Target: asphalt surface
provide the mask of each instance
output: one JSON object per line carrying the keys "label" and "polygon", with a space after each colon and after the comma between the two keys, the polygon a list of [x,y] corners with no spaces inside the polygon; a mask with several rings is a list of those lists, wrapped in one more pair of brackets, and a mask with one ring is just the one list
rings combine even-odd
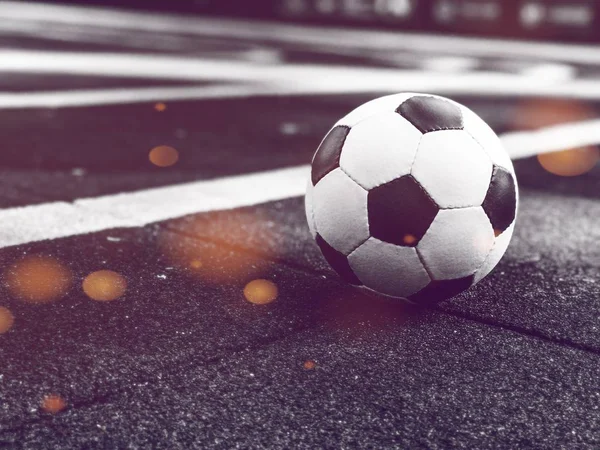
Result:
{"label": "asphalt surface", "polygon": [[[93,302],[75,284],[60,302],[33,306],[13,299],[4,288],[3,297],[16,318],[14,329],[2,336],[2,439],[6,444],[41,447],[224,447],[301,447],[332,446],[438,448],[552,447],[558,441],[567,448],[592,448],[598,444],[598,347],[597,343],[598,253],[587,239],[558,241],[561,229],[552,232],[553,219],[536,234],[527,231],[543,223],[544,214],[565,199],[526,190],[514,243],[494,273],[465,294],[432,310],[416,310],[345,285],[324,263],[303,222],[301,198],[232,211],[204,214],[133,230],[118,230],[4,249],[0,253],[3,268],[27,254],[49,254],[69,267],[76,281],[101,268],[117,271],[129,281],[126,295],[112,303]],[[247,282],[260,277],[274,281],[280,296],[271,305],[251,305],[241,292]],[[584,199],[565,215],[576,218],[563,226],[587,226],[597,215],[597,207],[580,214],[592,202]],[[53,415],[39,410],[40,397],[55,391],[69,402],[66,411]],[[203,257],[204,267],[195,271],[185,264],[192,257]],[[306,360],[316,361],[311,371],[302,366]]]}
{"label": "asphalt surface", "polygon": [[[476,448],[594,449],[600,447],[600,226],[600,175],[597,167],[585,175],[567,179],[545,173],[534,158],[515,163],[522,196],[513,242],[495,271],[470,290],[449,301],[428,309],[417,309],[347,285],[330,269],[310,236],[300,197],[248,207],[193,215],[140,228],[112,230],[0,249],[0,305],[9,309],[16,318],[11,330],[0,335],[0,444],[12,448]],[[373,95],[335,95],[168,102],[166,110],[157,112],[153,103],[75,108],[0,110],[0,208],[6,208],[89,197],[306,164],[325,132],[338,118]],[[38,254],[52,259],[72,276],[57,301],[35,305],[18,299],[7,280],[16,263]],[[501,132],[516,128],[513,118],[524,99],[459,97]],[[61,89],[70,84],[84,88],[117,86],[123,80],[29,76],[2,82],[15,92]],[[92,301],[82,290],[83,278],[97,270],[114,270],[127,280],[126,294],[111,302]],[[254,305],[244,299],[243,288],[254,279],[269,279],[278,287],[278,299],[267,305]],[[171,145],[179,150],[180,162],[169,168],[153,167],[147,152],[156,145]],[[39,407],[47,394],[61,395],[66,407],[52,414]],[[3,37],[3,45],[36,48],[40,41]],[[53,43],[51,49],[82,49],[82,45]],[[297,51],[290,58],[315,56]]]}

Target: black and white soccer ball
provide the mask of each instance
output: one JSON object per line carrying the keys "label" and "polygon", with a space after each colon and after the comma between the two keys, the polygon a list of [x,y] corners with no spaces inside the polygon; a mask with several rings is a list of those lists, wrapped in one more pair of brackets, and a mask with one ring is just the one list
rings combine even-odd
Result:
{"label": "black and white soccer ball", "polygon": [[325,258],[341,277],[350,282],[393,297],[401,297],[416,303],[434,302],[454,296],[481,280],[496,266],[508,247],[513,231],[518,203],[518,188],[512,164],[499,139],[487,124],[468,108],[444,97],[410,93],[402,93],[373,100],[357,108],[337,122],[322,141],[314,156],[305,202],[309,227]]}

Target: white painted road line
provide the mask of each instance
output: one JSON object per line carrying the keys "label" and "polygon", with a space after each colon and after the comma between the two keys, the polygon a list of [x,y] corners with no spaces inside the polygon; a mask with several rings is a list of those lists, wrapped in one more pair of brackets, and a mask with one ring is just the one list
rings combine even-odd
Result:
{"label": "white painted road line", "polygon": [[513,132],[502,135],[502,140],[504,145],[512,159],[518,159],[533,156],[539,154],[584,147],[600,145],[600,119],[553,126],[534,131]]}
{"label": "white painted road line", "polygon": [[463,75],[456,78],[448,77],[442,74],[433,75],[427,72],[412,71],[408,73],[397,73],[392,77],[373,77],[347,73],[345,78],[338,78],[327,75],[319,78],[304,77],[292,82],[293,78],[285,81],[273,79],[270,83],[240,84],[231,84],[203,86],[128,88],[94,89],[38,92],[0,92],[0,109],[18,109],[93,106],[140,103],[158,101],[196,100],[222,98],[255,97],[269,95],[324,95],[347,94],[370,94],[374,97],[399,92],[427,92],[450,96],[458,95],[532,97],[544,97],[589,100],[600,100],[600,83],[589,81],[575,81],[558,86],[541,84],[535,80],[516,77],[487,77],[480,73],[475,76]]}
{"label": "white painted road line", "polygon": [[[331,66],[316,64],[268,64],[244,61],[226,61],[173,56],[139,54],[36,51],[31,50],[1,50],[0,55],[0,73],[63,74],[103,77],[129,77],[159,80],[214,81],[221,83],[241,83],[255,87],[258,96],[267,92],[278,94],[305,93],[319,94],[334,93],[368,93],[427,92],[451,95],[478,95],[535,97],[539,96],[589,100],[600,99],[600,83],[593,79],[574,79],[567,83],[559,78],[530,76],[526,74],[477,71],[451,76],[444,72],[349,66]],[[13,93],[0,93],[0,108],[17,108],[20,100],[28,107],[42,106],[51,100],[60,105],[60,96],[65,95],[65,103],[75,104],[79,94],[83,104],[89,104],[90,93],[95,93],[96,102],[102,104],[101,90],[80,92],[70,90],[61,92]],[[168,98],[169,91],[179,99],[186,88],[192,91],[198,87],[184,87],[177,91],[172,88],[121,89],[114,90],[106,96],[113,99],[122,94],[124,101],[135,101],[135,92],[140,93],[140,99],[148,100],[148,93],[163,89]],[[202,94],[211,97],[210,88],[206,87]],[[249,96],[252,89],[246,88]]]}
{"label": "white painted road line", "polygon": [[101,231],[106,229],[139,227],[147,224],[184,216],[190,214],[246,206],[303,195],[309,173],[309,165],[292,168],[190,183],[126,193],[77,200],[73,203],[57,202],[0,210],[0,248],[38,241],[65,237]]}
{"label": "white painted road line", "polygon": [[[114,228],[140,227],[144,225],[197,213],[236,208],[304,195],[310,165],[303,165],[295,167],[264,172],[182,184],[94,198],[79,199],[72,203],[57,202],[0,210],[0,248],[32,242],[84,234]],[[533,132],[505,134],[502,139],[513,159],[525,157],[543,151],[571,148],[600,142],[600,121],[589,121],[581,123],[558,126]]]}
{"label": "white painted road line", "polygon": [[7,109],[65,108],[70,107],[84,107],[133,104],[150,102],[185,101],[212,99],[243,98],[252,97],[260,95],[278,95],[281,89],[276,86],[237,85],[224,85],[172,87],[123,88],[101,89],[87,89],[63,91],[37,92],[0,93],[0,110]]}
{"label": "white painted road line", "polygon": [[74,39],[78,35],[89,35],[92,28],[157,33],[189,34],[199,36],[231,39],[233,38],[266,42],[311,46],[317,49],[333,49],[338,52],[344,48],[352,50],[377,51],[402,50],[486,57],[518,57],[541,61],[553,61],[586,64],[600,64],[600,47],[588,45],[526,42],[522,41],[419,34],[393,31],[353,30],[346,28],[329,28],[258,21],[192,17],[188,15],[117,10],[103,7],[86,7],[3,1],[0,5],[0,32],[5,26],[10,34],[22,30],[30,35],[43,38],[48,29],[62,26]]}
{"label": "white painted road line", "polygon": [[0,73],[12,73],[87,75],[97,77],[128,77],[158,80],[162,79],[191,81],[248,82],[267,84],[277,82],[283,85],[314,85],[318,86],[353,85],[359,84],[370,90],[379,84],[378,90],[398,90],[404,82],[413,83],[424,79],[435,85],[461,86],[482,85],[520,86],[530,88],[541,85],[557,85],[561,83],[520,74],[481,71],[463,74],[459,77],[448,77],[447,73],[418,70],[408,70],[385,67],[350,66],[301,63],[297,64],[285,63],[268,64],[257,62],[209,59],[202,57],[136,53],[113,53],[28,50],[0,50]]}

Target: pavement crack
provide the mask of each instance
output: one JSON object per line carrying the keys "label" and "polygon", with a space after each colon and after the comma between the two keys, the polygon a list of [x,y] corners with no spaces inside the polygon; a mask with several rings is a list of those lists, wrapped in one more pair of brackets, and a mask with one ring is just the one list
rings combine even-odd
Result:
{"label": "pavement crack", "polygon": [[[596,348],[590,345],[582,344],[568,339],[552,337],[542,332],[520,326],[497,322],[465,312],[449,311],[437,306],[429,307],[443,314],[444,314],[513,332],[523,335],[528,336],[561,346],[600,356],[600,348]],[[273,257],[257,250],[239,245],[233,245],[218,239],[213,239],[206,236],[200,236],[177,229],[172,229],[168,227],[169,231],[175,232],[190,238],[212,243],[216,245],[222,245],[239,252],[248,254],[266,259],[272,262],[281,264],[309,275],[324,276],[329,276],[322,271],[311,269],[301,264],[294,263],[284,259]]]}
{"label": "pavement crack", "polygon": [[600,349],[596,348],[592,346],[572,341],[568,339],[552,337],[542,332],[524,327],[505,323],[495,322],[492,320],[480,317],[464,312],[450,311],[442,309],[438,307],[432,307],[438,312],[458,318],[475,322],[485,325],[509,331],[537,339],[563,347],[585,352],[596,356],[600,356]]}

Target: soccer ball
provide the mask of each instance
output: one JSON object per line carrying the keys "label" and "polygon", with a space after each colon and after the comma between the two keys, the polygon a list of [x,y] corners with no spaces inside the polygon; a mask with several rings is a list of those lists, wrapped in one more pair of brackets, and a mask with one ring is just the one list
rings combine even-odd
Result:
{"label": "soccer ball", "polygon": [[359,285],[389,296],[401,297],[418,304],[435,302],[452,297],[478,282],[494,268],[505,252],[512,236],[518,202],[518,189],[512,163],[496,135],[484,121],[466,107],[443,97],[423,94],[403,93],[373,100],[355,109],[335,124],[322,141],[314,156],[305,204],[309,227],[324,257],[340,276],[352,284]]}

